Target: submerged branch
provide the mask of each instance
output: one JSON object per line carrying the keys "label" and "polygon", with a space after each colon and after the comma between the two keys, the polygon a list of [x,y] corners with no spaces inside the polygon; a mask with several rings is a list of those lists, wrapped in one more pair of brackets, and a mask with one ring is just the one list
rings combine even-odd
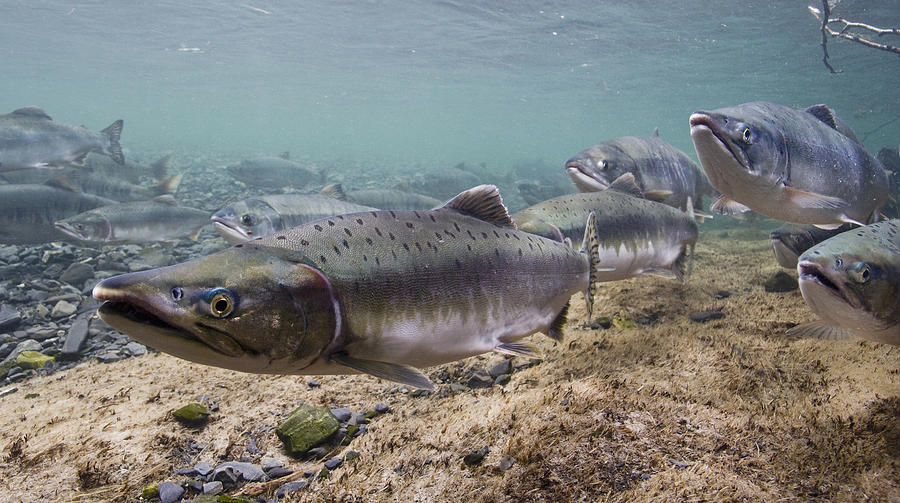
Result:
{"label": "submerged branch", "polygon": [[[822,0],[822,10],[810,5],[808,9],[821,24],[823,56],[823,63],[833,73],[839,73],[830,64],[828,60],[827,41],[828,36],[837,37],[853,41],[868,47],[900,55],[900,47],[876,42],[857,33],[849,31],[852,27],[874,32],[877,36],[890,35],[900,35],[900,29],[894,28],[880,28],[863,23],[850,21],[842,18],[830,18],[830,8],[827,0]],[[842,23],[843,25],[839,31],[828,25],[832,23]]]}

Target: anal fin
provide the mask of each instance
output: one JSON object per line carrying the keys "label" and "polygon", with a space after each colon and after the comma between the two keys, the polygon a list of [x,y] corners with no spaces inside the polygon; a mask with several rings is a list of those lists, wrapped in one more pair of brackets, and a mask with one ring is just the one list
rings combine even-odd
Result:
{"label": "anal fin", "polygon": [[510,342],[498,344],[493,350],[498,353],[513,356],[521,356],[539,359],[543,357],[540,351],[535,345],[525,342]]}
{"label": "anal fin", "polygon": [[843,340],[856,338],[850,332],[842,328],[833,326],[822,320],[816,320],[809,322],[803,323],[787,330],[786,334],[793,337],[812,338],[827,340]]}
{"label": "anal fin", "polygon": [[720,197],[711,205],[710,210],[715,213],[727,215],[732,215],[745,212],[750,211],[750,208],[724,195]]}
{"label": "anal fin", "polygon": [[569,307],[569,302],[567,302],[552,322],[547,332],[548,336],[557,341],[562,341],[563,337],[563,329],[567,321],[567,314]]}
{"label": "anal fin", "polygon": [[330,356],[330,359],[339,364],[380,378],[422,389],[433,391],[435,388],[433,382],[418,369],[408,366],[386,362],[354,358],[344,353],[337,353]]}

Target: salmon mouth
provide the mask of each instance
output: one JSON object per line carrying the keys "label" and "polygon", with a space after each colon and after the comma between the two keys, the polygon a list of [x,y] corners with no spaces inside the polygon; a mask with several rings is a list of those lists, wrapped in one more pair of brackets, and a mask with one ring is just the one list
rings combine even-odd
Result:
{"label": "salmon mouth", "polygon": [[226,239],[229,243],[234,244],[249,240],[251,238],[252,231],[245,230],[233,222],[223,218],[212,215],[211,220],[216,231]]}
{"label": "salmon mouth", "polygon": [[571,159],[565,163],[565,171],[580,191],[585,192],[606,190],[609,186],[608,182],[597,174],[591,167],[582,161],[577,159]]}
{"label": "salmon mouth", "polygon": [[804,282],[813,282],[823,287],[838,296],[843,297],[840,287],[829,279],[820,265],[814,262],[805,261],[798,264],[799,281]]}
{"label": "salmon mouth", "polygon": [[[728,135],[723,123],[728,119],[719,119],[703,112],[696,112],[690,116],[690,133],[698,152],[699,157],[701,149],[697,144],[698,140],[714,140],[717,148],[727,155],[731,157],[734,162],[748,172],[751,172],[750,163],[742,149],[735,144]],[[711,142],[705,141],[706,146],[710,146]]]}

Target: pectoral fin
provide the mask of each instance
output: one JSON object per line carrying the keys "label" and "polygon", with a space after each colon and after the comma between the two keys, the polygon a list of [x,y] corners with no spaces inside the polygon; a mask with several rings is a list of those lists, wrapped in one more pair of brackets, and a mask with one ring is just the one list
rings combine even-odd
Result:
{"label": "pectoral fin", "polygon": [[711,205],[710,210],[715,213],[727,215],[733,215],[750,211],[750,208],[724,195],[720,197]]}
{"label": "pectoral fin", "polygon": [[427,376],[417,369],[412,367],[393,363],[354,358],[344,353],[337,353],[330,356],[330,359],[337,363],[361,372],[366,373],[384,379],[431,391],[435,389],[434,385]]}
{"label": "pectoral fin", "polygon": [[540,350],[534,345],[524,342],[512,342],[508,343],[501,343],[496,346],[493,351],[503,354],[513,356],[521,356],[540,359],[542,356]]}
{"label": "pectoral fin", "polygon": [[657,202],[661,202],[674,193],[670,190],[650,190],[648,191],[644,191],[643,194],[644,198],[653,201]]}
{"label": "pectoral fin", "polygon": [[806,208],[835,209],[847,207],[849,204],[844,200],[840,198],[834,197],[806,191],[786,186],[784,190],[790,200],[795,204],[801,207]]}
{"label": "pectoral fin", "polygon": [[810,322],[804,323],[791,328],[786,331],[786,335],[790,336],[828,340],[843,340],[856,338],[851,333],[846,330],[829,324],[822,320],[816,320]]}

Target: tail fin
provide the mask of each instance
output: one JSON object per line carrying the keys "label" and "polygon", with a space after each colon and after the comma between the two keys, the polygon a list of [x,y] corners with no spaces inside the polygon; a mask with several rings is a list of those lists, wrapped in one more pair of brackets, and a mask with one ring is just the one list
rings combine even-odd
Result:
{"label": "tail fin", "polygon": [[156,189],[156,193],[161,195],[164,194],[173,194],[176,192],[179,185],[183,177],[183,173],[179,173],[169,178],[164,180],[157,185]]}
{"label": "tail fin", "polygon": [[586,224],[582,246],[580,252],[588,254],[589,264],[589,270],[588,287],[585,293],[585,300],[587,313],[589,322],[592,316],[593,301],[597,288],[597,270],[600,264],[599,245],[599,239],[596,224],[596,217],[593,211],[588,216]]}
{"label": "tail fin", "polygon": [[100,132],[108,137],[110,144],[106,150],[106,152],[118,165],[124,165],[124,156],[119,142],[123,125],[123,120],[119,119]]}

